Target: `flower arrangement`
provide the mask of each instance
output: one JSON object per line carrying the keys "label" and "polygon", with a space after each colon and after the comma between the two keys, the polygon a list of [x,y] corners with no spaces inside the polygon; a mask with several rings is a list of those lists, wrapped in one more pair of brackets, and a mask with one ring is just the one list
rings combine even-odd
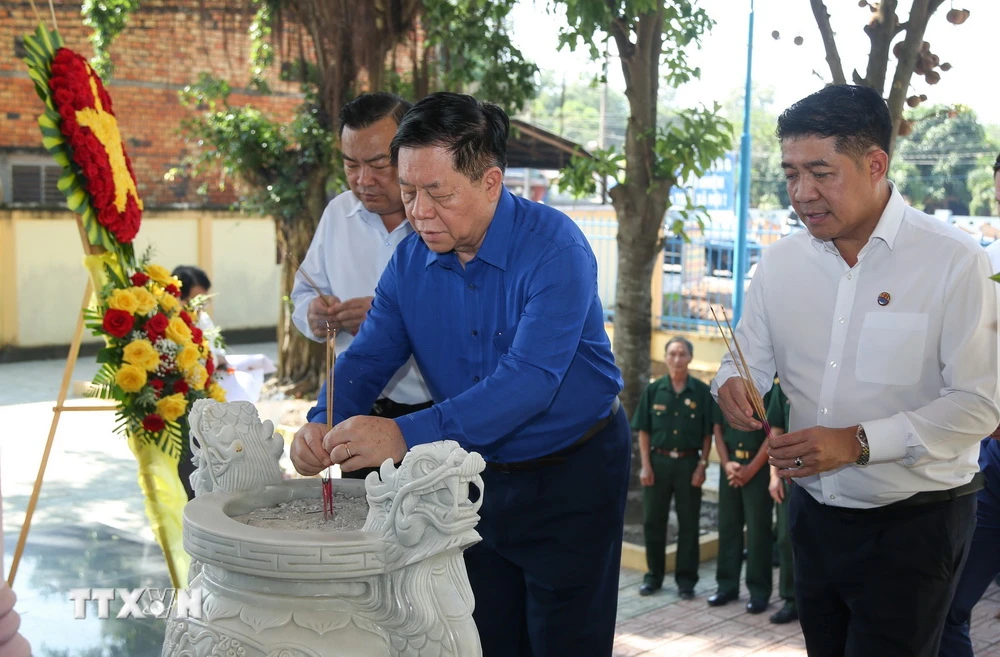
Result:
{"label": "flower arrangement", "polygon": [[225,401],[225,392],[218,384],[210,345],[215,336],[205,334],[195,323],[197,308],[184,307],[179,300],[181,283],[160,265],[149,263],[145,256],[137,267],[112,267],[105,263],[103,272],[108,282],[98,292],[96,304],[85,312],[86,325],[94,334],[105,337],[106,345],[96,356],[101,367],[94,379],[95,396],[118,401],[116,431],[154,444],[170,456],[177,457],[184,451],[184,443],[188,434],[187,412],[195,400],[205,398]]}
{"label": "flower arrangement", "polygon": [[81,215],[82,227],[90,244],[118,254],[124,262],[134,260],[132,242],[140,227],[143,205],[137,189],[136,179],[122,140],[110,98],[100,78],[81,55],[65,47],[57,31],[49,31],[40,26],[33,35],[25,37],[26,62],[37,93],[45,104],[45,111],[38,117],[44,146],[64,169],[57,186],[66,195],[69,208]]}

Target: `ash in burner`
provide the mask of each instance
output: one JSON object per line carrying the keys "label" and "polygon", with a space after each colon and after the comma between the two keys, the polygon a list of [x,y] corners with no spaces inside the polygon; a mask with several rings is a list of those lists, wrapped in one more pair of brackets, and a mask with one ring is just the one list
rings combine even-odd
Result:
{"label": "ash in burner", "polygon": [[361,530],[365,522],[369,507],[365,497],[352,497],[334,494],[334,516],[328,520],[324,519],[322,502],[321,498],[303,498],[256,509],[248,513],[232,516],[234,520],[255,527],[291,531],[354,531]]}

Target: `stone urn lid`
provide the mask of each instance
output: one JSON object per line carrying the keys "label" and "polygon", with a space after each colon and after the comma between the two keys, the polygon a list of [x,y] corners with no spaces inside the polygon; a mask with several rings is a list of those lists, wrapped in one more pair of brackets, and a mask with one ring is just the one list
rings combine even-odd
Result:
{"label": "stone urn lid", "polygon": [[[352,579],[385,573],[387,544],[384,539],[370,532],[349,531],[287,530],[250,526],[233,518],[260,508],[300,499],[321,497],[320,483],[316,478],[285,481],[253,490],[234,493],[212,492],[200,495],[186,505],[184,512],[184,548],[191,556],[207,565],[259,577],[293,580],[323,580]],[[365,498],[364,481],[333,479],[334,494]]]}

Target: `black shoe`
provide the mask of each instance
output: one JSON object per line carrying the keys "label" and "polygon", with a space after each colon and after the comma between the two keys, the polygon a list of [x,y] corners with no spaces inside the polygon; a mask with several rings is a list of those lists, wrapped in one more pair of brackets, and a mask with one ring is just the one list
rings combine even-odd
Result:
{"label": "black shoe", "polygon": [[747,613],[754,614],[759,614],[765,611],[768,606],[768,600],[759,598],[757,599],[751,599],[749,603],[746,606]]}
{"label": "black shoe", "polygon": [[770,622],[774,624],[784,624],[798,620],[797,610],[794,602],[786,602],[784,606],[777,612],[770,617]]}
{"label": "black shoe", "polygon": [[694,599],[695,595],[693,589],[679,589],[679,596],[681,600],[690,600]]}
{"label": "black shoe", "polygon": [[715,607],[724,605],[737,599],[738,595],[736,592],[724,593],[718,592],[707,598],[707,605]]}
{"label": "black shoe", "polygon": [[660,590],[661,586],[655,586],[651,584],[647,583],[643,583],[639,588],[638,592],[640,596],[647,596],[651,595],[657,591]]}

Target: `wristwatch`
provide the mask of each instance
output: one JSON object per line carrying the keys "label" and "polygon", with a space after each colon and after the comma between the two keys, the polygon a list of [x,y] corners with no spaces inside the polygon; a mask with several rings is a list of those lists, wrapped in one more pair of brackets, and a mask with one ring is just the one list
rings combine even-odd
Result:
{"label": "wristwatch", "polygon": [[861,445],[861,454],[855,462],[856,465],[861,466],[865,466],[869,463],[870,455],[869,442],[865,430],[859,423],[855,437]]}
{"label": "wristwatch", "polygon": [[708,460],[703,458],[704,459],[700,459],[698,463],[702,466],[707,466],[708,464]]}

